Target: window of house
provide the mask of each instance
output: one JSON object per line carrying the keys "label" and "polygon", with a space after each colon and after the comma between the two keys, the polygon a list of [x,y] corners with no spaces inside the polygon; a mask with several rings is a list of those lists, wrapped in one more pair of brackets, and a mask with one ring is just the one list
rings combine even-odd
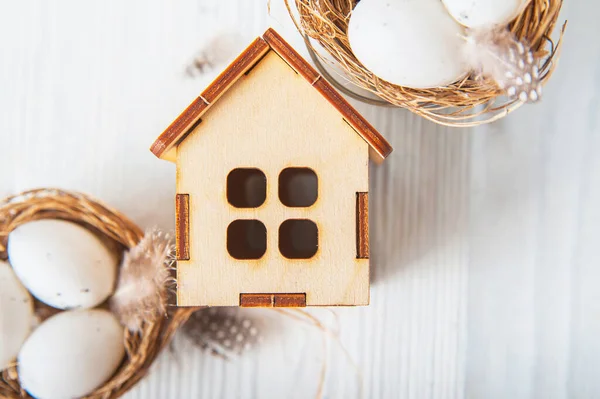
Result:
{"label": "window of house", "polygon": [[259,259],[265,254],[267,246],[267,233],[265,225],[261,222],[257,220],[245,220],[239,219],[234,221],[228,226],[227,233],[227,249],[230,255],[237,259]]}
{"label": "window of house", "polygon": [[258,169],[254,168],[238,168],[231,171],[227,177],[227,199],[230,204],[237,208],[256,208],[263,204],[266,198],[266,177],[264,173]]}
{"label": "window of house", "polygon": [[318,195],[318,178],[316,174],[311,168],[290,167],[283,170],[279,176],[279,185],[278,190],[280,202],[289,207],[308,207],[312,205],[316,202]]}
{"label": "window of house", "polygon": [[316,225],[313,221],[306,219],[288,219],[283,222],[279,229],[279,248],[282,255],[287,258],[294,259],[308,259],[313,257],[316,253],[318,249],[318,229]]}
{"label": "window of house", "polygon": [[[267,229],[261,221],[254,219],[236,219],[227,227],[227,250],[233,258],[243,260],[259,259],[266,253],[267,245]],[[257,208],[265,203],[267,194],[267,179],[263,172],[255,168],[238,168],[231,171],[227,177],[227,200],[233,207],[239,208],[242,213],[244,208]],[[310,207],[316,203],[318,195],[318,177],[312,169],[304,167],[292,167],[283,169],[279,175],[278,184],[278,197],[282,204],[288,207]],[[310,259],[318,252],[318,229],[316,224],[308,219],[289,219],[282,222],[277,232],[280,252],[283,256],[289,259]]]}

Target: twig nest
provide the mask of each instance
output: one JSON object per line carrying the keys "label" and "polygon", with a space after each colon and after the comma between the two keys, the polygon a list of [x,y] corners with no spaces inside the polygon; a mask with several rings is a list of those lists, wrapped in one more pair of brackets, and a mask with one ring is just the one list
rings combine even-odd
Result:
{"label": "twig nest", "polygon": [[481,28],[495,26],[506,25],[520,13],[530,0],[442,0],[448,11],[454,19],[464,26],[471,28]]}
{"label": "twig nest", "polygon": [[78,310],[62,312],[45,321],[32,333],[23,346],[18,357],[18,368],[20,384],[28,393],[37,398],[52,399],[81,397],[91,393],[113,375],[123,358],[125,351],[123,340],[124,329],[110,312],[98,309]]}
{"label": "twig nest", "polygon": [[61,309],[90,308],[102,303],[112,292],[116,280],[117,259],[100,239],[87,229],[71,222],[59,220],[40,220],[23,224],[10,233],[8,243],[8,255],[13,269],[25,287],[39,300],[53,307]]}
{"label": "twig nest", "polygon": [[[122,214],[83,194],[56,189],[40,189],[26,192],[0,200],[0,260],[10,259],[14,262],[13,269],[22,271],[13,275],[26,281],[25,288],[29,288],[42,299],[33,303],[35,315],[44,320],[24,342],[17,358],[0,376],[0,397],[10,399],[18,399],[26,396],[24,389],[34,396],[41,398],[71,398],[84,396],[89,399],[107,399],[120,397],[146,374],[154,359],[168,343],[177,329],[195,309],[172,309],[168,318],[161,314],[144,314],[144,319],[135,332],[121,326],[115,316],[106,310],[94,309],[62,311],[48,307],[42,301],[57,307],[82,307],[109,304],[105,300],[114,288],[117,263],[125,250],[135,247],[144,236],[142,230]],[[12,335],[17,324],[4,307],[4,296],[9,291],[5,278],[5,264],[0,264],[0,353],[6,348],[6,330]],[[139,255],[130,259],[142,262],[138,266],[144,268],[146,257]],[[31,315],[31,307],[18,310],[23,318]],[[135,281],[126,279],[130,289],[141,288]],[[167,252],[164,246],[156,245],[155,250]],[[12,324],[9,330],[4,329],[5,321]],[[137,299],[147,298],[138,291]],[[56,301],[57,296],[67,301],[61,303]],[[157,293],[151,290],[148,297]]]}
{"label": "twig nest", "polygon": [[348,36],[352,52],[362,64],[377,76],[391,83],[416,88],[427,88],[443,86],[456,81],[467,74],[468,70],[460,56],[463,43],[461,36],[461,26],[453,20],[439,0],[407,0],[401,1],[379,0],[370,0],[358,3],[353,11],[348,30]]}
{"label": "twig nest", "polygon": [[0,370],[6,368],[9,364],[17,355],[21,346],[30,332],[34,320],[33,311],[33,300],[27,291],[20,283],[9,265],[5,262],[0,261]]}
{"label": "twig nest", "polygon": [[[376,95],[388,104],[406,108],[432,121],[449,126],[474,126],[500,119],[527,102],[536,101],[556,66],[556,59],[561,47],[561,40],[553,41],[553,33],[562,5],[562,0],[446,0],[445,6],[442,0],[389,0],[389,9],[405,9],[408,14],[400,15],[382,12],[367,14],[368,9],[385,9],[388,3],[383,0],[304,0],[298,1],[284,0],[298,30],[319,45],[316,49],[310,41],[308,47],[324,62],[335,62],[353,84]],[[456,65],[458,55],[467,66],[470,72],[463,76],[455,70],[447,80],[425,82],[416,79],[403,81],[384,68],[398,69],[406,63],[408,67],[429,74],[432,66],[425,60],[405,51],[406,59],[398,61],[396,53],[401,44],[425,52],[432,35],[440,34],[438,17],[421,18],[415,11],[421,6],[428,9],[423,13],[430,15],[443,13],[457,25],[457,20],[463,21],[461,37],[446,40],[462,39],[462,48],[451,57],[450,65]],[[402,34],[377,41],[368,39],[383,30],[375,24],[395,24],[394,31]],[[363,38],[357,37],[355,23],[366,20],[373,33],[363,26]],[[347,94],[362,97],[343,85],[337,85]],[[487,37],[483,29],[493,34],[493,40],[479,40]],[[467,47],[478,50],[475,58]],[[390,61],[386,67],[382,54]],[[493,67],[487,61],[497,59]],[[470,59],[465,59],[464,53],[469,53]],[[422,25],[414,26],[420,18]],[[509,64],[501,68],[506,59]],[[510,40],[502,40],[509,34]],[[559,37],[564,33],[564,24]]]}

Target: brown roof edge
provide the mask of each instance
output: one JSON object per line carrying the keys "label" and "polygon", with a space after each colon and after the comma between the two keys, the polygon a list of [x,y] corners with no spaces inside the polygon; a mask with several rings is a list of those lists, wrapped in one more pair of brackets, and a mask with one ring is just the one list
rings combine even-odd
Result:
{"label": "brown roof edge", "polygon": [[219,97],[226,91],[246,72],[261,58],[271,49],[263,39],[259,37],[252,42],[186,109],[171,124],[155,141],[150,148],[151,152],[156,156],[160,158],[176,144],[200,118]]}
{"label": "brown roof edge", "polygon": [[276,53],[316,89],[341,113],[344,118],[369,145],[375,154],[384,160],[392,151],[392,147],[329,83],[318,74],[310,64],[306,61],[273,29],[269,28],[265,33],[251,44],[207,87],[154,142],[151,147],[151,151],[159,158],[163,158],[168,151],[176,145],[220,96],[225,92],[245,73],[251,68],[271,49]]}
{"label": "brown roof edge", "polygon": [[263,35],[263,39],[268,43],[271,48],[314,87],[342,114],[344,118],[371,147],[377,155],[383,159],[387,157],[393,150],[391,146],[371,124],[361,115],[323,78],[319,75],[309,63],[305,60],[273,29],[269,28]]}
{"label": "brown roof edge", "polygon": [[208,107],[208,105],[201,97],[197,97],[161,135],[155,140],[150,149],[153,154],[159,158],[166,152],[184,135],[187,130],[193,126]]}

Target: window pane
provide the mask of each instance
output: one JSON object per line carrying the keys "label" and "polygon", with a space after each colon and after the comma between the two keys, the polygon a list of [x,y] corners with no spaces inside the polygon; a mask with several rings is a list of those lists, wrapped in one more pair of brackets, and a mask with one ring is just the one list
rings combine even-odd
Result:
{"label": "window pane", "polygon": [[263,204],[266,198],[266,177],[264,173],[258,169],[252,168],[239,168],[231,171],[227,178],[227,198],[229,203],[235,207],[240,208],[253,208],[258,207]]}
{"label": "window pane", "polygon": [[227,250],[232,257],[238,259],[259,259],[266,253],[266,228],[263,223],[257,220],[235,220],[228,226],[227,233]]}
{"label": "window pane", "polygon": [[303,219],[289,219],[282,223],[279,230],[279,247],[281,254],[287,258],[294,259],[308,259],[313,257],[316,253],[318,249],[318,229],[315,223],[309,220]]}
{"label": "window pane", "polygon": [[318,195],[318,179],[316,174],[312,169],[306,168],[286,168],[279,174],[279,186],[278,188],[280,201],[285,205],[289,207],[307,207],[312,205],[316,202]]}

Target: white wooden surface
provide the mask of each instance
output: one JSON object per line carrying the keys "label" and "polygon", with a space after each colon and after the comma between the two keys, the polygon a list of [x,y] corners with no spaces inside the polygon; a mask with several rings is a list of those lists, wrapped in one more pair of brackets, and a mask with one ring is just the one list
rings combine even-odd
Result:
{"label": "white wooden surface", "polygon": [[[128,398],[315,398],[322,363],[328,361],[324,398],[600,398],[600,157],[600,60],[598,4],[591,2],[566,2],[563,15],[570,20],[560,66],[546,90],[542,104],[523,108],[500,123],[468,130],[442,128],[404,111],[357,106],[396,147],[390,159],[372,173],[372,238],[375,269],[370,308],[338,309],[341,346],[329,337],[324,351],[322,334],[285,316],[269,314],[264,343],[252,353],[225,361],[193,348],[183,337],[176,338],[173,352],[165,352],[144,381],[128,394]],[[38,186],[56,186],[88,192],[121,209],[141,225],[173,228],[174,165],[156,160],[147,149],[154,138],[202,88],[206,81],[185,78],[182,71],[190,58],[217,29],[240,34],[240,48],[271,24],[300,48],[301,41],[291,28],[279,0],[273,0],[271,18],[266,13],[266,0],[184,1],[152,0],[108,1],[0,2],[0,195]],[[312,312],[332,327],[336,322],[330,311],[319,310]]]}

